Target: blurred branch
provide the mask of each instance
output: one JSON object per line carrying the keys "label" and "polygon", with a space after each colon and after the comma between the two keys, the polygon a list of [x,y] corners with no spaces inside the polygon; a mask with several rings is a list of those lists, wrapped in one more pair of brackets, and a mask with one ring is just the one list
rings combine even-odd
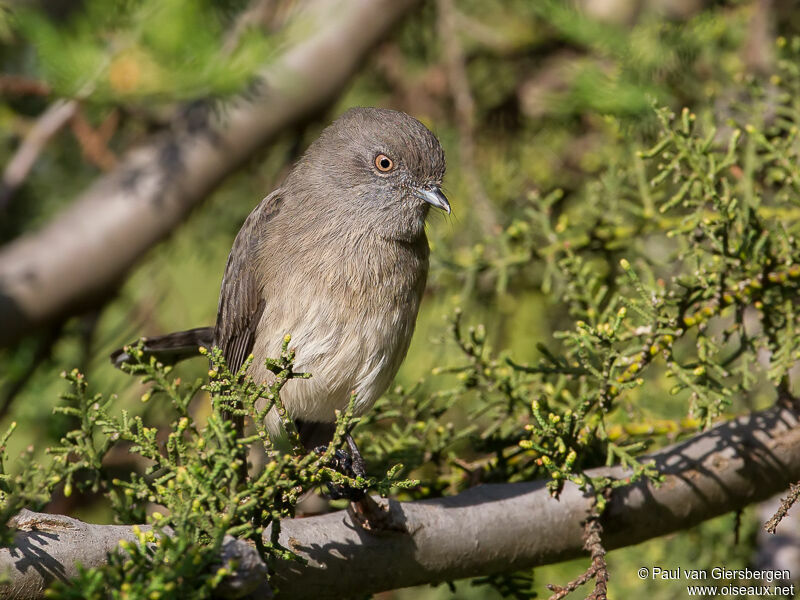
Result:
{"label": "blurred branch", "polygon": [[764,527],[764,528],[768,533],[775,534],[779,524],[786,516],[791,508],[800,498],[800,483],[795,483],[790,486],[790,492],[786,497],[781,499],[781,502],[779,507],[775,513],[767,522]]}
{"label": "blurred branch", "polygon": [[58,100],[49,106],[34,124],[5,168],[0,185],[0,211],[6,206],[15,192],[24,181],[47,143],[75,116],[78,106],[77,102],[73,100]]}
{"label": "blurred branch", "polygon": [[223,51],[227,54],[231,54],[239,44],[244,33],[248,28],[264,27],[271,22],[279,8],[277,0],[252,0],[248,7],[238,16],[227,35],[223,44]]}
{"label": "blurred branch", "polygon": [[38,80],[23,76],[6,74],[0,75],[0,95],[30,95],[45,96],[50,94],[52,90],[46,83]]}
{"label": "blurred branch", "polygon": [[753,14],[749,24],[747,36],[743,51],[743,59],[749,71],[756,74],[763,75],[771,73],[775,61],[774,50],[776,36],[774,30],[772,0],[758,0],[752,6]]}
{"label": "blurred branch", "polygon": [[516,45],[506,36],[495,28],[489,26],[475,18],[470,17],[459,11],[455,11],[454,15],[455,23],[455,29],[461,32],[475,40],[484,46],[499,54],[507,53],[515,49]]}
{"label": "blurred branch", "polygon": [[[558,500],[551,497],[543,481],[481,485],[454,496],[415,502],[388,501],[387,521],[402,524],[405,534],[392,531],[369,533],[359,527],[343,512],[281,522],[280,542],[305,560],[276,563],[272,581],[279,586],[282,598],[342,598],[409,586],[522,569],[585,555],[586,547],[593,550],[593,567],[586,573],[602,572],[602,548],[611,549],[634,544],[681,529],[769,497],[800,478],[800,423],[796,405],[783,405],[739,418],[643,458],[654,461],[665,479],[658,487],[644,481],[615,489],[597,526],[587,529],[584,523],[592,512],[596,498],[567,483]],[[10,569],[11,585],[7,590],[19,598],[42,598],[42,586],[55,577],[64,578],[74,572],[74,563],[79,557],[84,567],[103,565],[108,547],[86,542],[81,528],[42,529],[18,532],[14,548],[0,550],[0,569]],[[591,469],[588,475],[623,479],[631,473],[620,467]],[[112,539],[131,529],[112,526],[92,526],[101,540]],[[602,524],[603,546],[594,535]],[[50,515],[35,515],[44,521]]]}
{"label": "blurred branch", "polygon": [[36,327],[94,305],[118,285],[132,265],[153,245],[168,235],[215,187],[283,131],[312,118],[334,101],[374,46],[385,39],[403,16],[418,4],[418,0],[364,0],[350,1],[318,0],[301,18],[309,18],[310,37],[286,50],[264,69],[259,87],[221,111],[208,111],[188,124],[176,119],[172,129],[121,159],[117,167],[97,181],[44,229],[18,238],[0,250],[0,346],[8,346]]}
{"label": "blurred branch", "polygon": [[81,146],[84,157],[99,168],[106,171],[112,169],[117,163],[117,158],[107,145],[116,129],[119,119],[119,113],[114,109],[96,129],[90,124],[83,111],[79,108],[75,113],[71,123],[73,133]]}
{"label": "blurred branch", "polygon": [[459,148],[463,174],[470,191],[478,220],[485,234],[492,236],[498,234],[498,224],[497,217],[478,175],[475,158],[475,104],[469,85],[466,69],[464,52],[460,43],[456,26],[456,11],[453,0],[438,0],[438,27],[442,42],[445,56],[448,82],[453,99],[460,140]]}

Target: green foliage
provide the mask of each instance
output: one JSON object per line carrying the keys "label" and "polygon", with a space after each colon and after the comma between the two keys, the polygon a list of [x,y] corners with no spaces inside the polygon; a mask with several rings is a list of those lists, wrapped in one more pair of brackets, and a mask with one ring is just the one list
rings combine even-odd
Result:
{"label": "green foliage", "polygon": [[[63,396],[67,404],[55,409],[78,420],[80,426],[66,434],[59,446],[47,450],[54,460],[42,468],[24,471],[15,477],[4,475],[2,494],[3,523],[22,508],[39,508],[48,500],[55,486],[63,482],[67,498],[74,492],[102,492],[111,504],[117,522],[132,525],[140,543],[121,543],[120,552],[111,556],[107,567],[82,571],[76,580],[55,586],[49,593],[50,598],[105,598],[109,589],[120,590],[123,598],[207,598],[236,565],[220,565],[220,550],[227,536],[251,540],[265,560],[292,559],[293,553],[277,544],[281,519],[293,516],[297,499],[327,481],[359,488],[368,486],[387,494],[394,486],[407,487],[415,483],[396,478],[401,465],[394,466],[381,480],[348,477],[328,467],[347,430],[357,422],[352,417],[353,398],[347,411],[340,416],[333,441],[323,454],[302,452],[297,433],[280,400],[280,390],[290,379],[309,377],[292,369],[294,354],[289,348],[290,336],[285,337],[280,358],[266,361],[276,377],[269,385],[256,385],[244,375],[252,360],[251,356],[236,374],[228,371],[219,348],[210,352],[211,366],[208,381],[183,382],[172,376],[172,368],[152,360],[134,364],[128,369],[152,386],[141,398],[145,403],[157,399],[167,403],[174,417],[167,430],[145,424],[144,420],[125,411],[114,415],[114,396],[90,395],[85,377],[76,370],[64,375],[74,390]],[[118,444],[149,464],[143,473],[131,473],[127,479],[109,478],[102,466],[103,458]],[[292,442],[291,452],[283,452],[270,440],[263,419],[274,407]],[[210,395],[213,410],[204,424],[195,419],[189,403],[201,389]],[[254,444],[264,455],[264,468],[248,475],[246,469],[248,453]],[[247,418],[255,431],[240,436],[226,414]],[[3,543],[10,544],[14,533],[3,526]],[[147,522],[153,527],[143,532],[136,524]],[[257,399],[267,399],[264,408],[255,406]],[[131,348],[132,355],[142,358],[141,349]],[[4,446],[13,428],[0,440]],[[266,528],[270,528],[270,539],[263,539]]]}
{"label": "green foliage", "polygon": [[[453,322],[453,336],[466,365],[434,369],[434,374],[457,373],[460,386],[419,400],[417,390],[403,391],[368,418],[370,423],[390,422],[389,432],[361,434],[378,448],[375,458],[421,457],[436,468],[422,470],[420,495],[451,492],[481,481],[513,481],[549,477],[551,490],[557,494],[566,479],[598,493],[644,476],[658,480],[655,471],[635,457],[662,437],[709,427],[734,400],[773,390],[770,396],[792,394],[788,372],[800,357],[797,305],[800,288],[797,193],[800,170],[796,156],[799,113],[792,93],[773,94],[771,110],[782,116],[761,129],[732,119],[722,127],[700,123],[688,109],[677,116],[663,108],[656,112],[662,131],[651,148],[633,153],[628,167],[611,167],[600,179],[569,195],[558,191],[532,200],[525,219],[516,219],[495,242],[496,259],[488,252],[476,255],[475,272],[492,273],[501,291],[510,278],[519,279],[539,261],[546,263],[540,281],[567,309],[573,324],[555,333],[553,342],[538,345],[542,358],[534,365],[518,364],[507,352],[493,353],[481,325],[463,333],[458,312]],[[670,394],[682,399],[689,418],[666,423],[647,419],[620,427],[613,424],[628,421],[642,394],[662,386],[666,380]],[[632,468],[631,478],[619,481],[587,477],[585,468],[619,463]],[[449,410],[467,402],[466,428],[447,421]]]}
{"label": "green foliage", "polygon": [[[800,179],[800,168],[795,157],[796,115],[787,105],[784,120],[762,132],[753,127],[731,128],[722,136],[714,126],[700,127],[687,109],[677,118],[667,110],[656,111],[663,130],[653,148],[635,154],[628,169],[612,169],[598,181],[570,196],[555,192],[530,204],[527,220],[514,221],[497,243],[501,255],[480,268],[497,272],[498,282],[509,277],[508,270],[528,269],[535,258],[546,262],[542,284],[567,307],[573,325],[555,333],[555,342],[539,344],[541,359],[534,365],[518,364],[507,352],[493,353],[482,326],[463,331],[460,311],[453,320],[453,335],[465,364],[434,369],[434,374],[457,373],[460,386],[419,400],[416,389],[402,392],[365,419],[365,423],[389,422],[389,432],[363,433],[378,460],[420,458],[435,465],[434,478],[423,480],[422,495],[443,493],[482,481],[516,481],[549,476],[552,492],[558,493],[566,480],[597,492],[657,473],[634,458],[661,434],[709,427],[734,398],[755,392],[760,382],[769,381],[781,395],[790,393],[788,371],[800,356],[796,303],[800,287],[797,205],[793,188]],[[686,399],[689,420],[665,428],[662,424],[626,428],[623,435],[611,427],[621,407],[631,411],[629,400],[665,377],[672,380],[670,393]],[[587,467],[620,463],[633,469],[630,480],[591,479],[584,471]],[[466,428],[442,421],[453,406],[472,397]],[[766,349],[767,365],[753,358]],[[464,453],[479,457],[470,463],[463,461]]]}
{"label": "green foliage", "polygon": [[[0,514],[1,522],[5,523],[22,509],[27,508],[34,510],[41,509],[49,500],[53,489],[60,480],[60,476],[54,472],[38,469],[33,454],[33,448],[29,446],[19,458],[18,464],[20,468],[11,474],[7,472],[8,451],[7,447],[9,439],[17,426],[14,421],[0,440]],[[0,530],[0,545],[7,546],[13,544],[14,530],[3,526]]]}
{"label": "green foliage", "polygon": [[[483,230],[460,160],[461,132],[446,89],[435,3],[426,3],[366,66],[333,113],[356,104],[393,106],[414,114],[433,127],[445,145],[453,220],[432,222],[433,263],[415,339],[394,388],[353,431],[375,478],[348,482],[413,499],[453,493],[473,484],[546,478],[555,495],[568,480],[598,493],[627,482],[591,479],[585,471],[604,464],[628,464],[637,478],[658,476],[636,460],[644,451],[698,431],[721,418],[768,404],[777,394],[798,393],[786,373],[798,361],[798,130],[800,75],[796,19],[774,17],[781,37],[774,48],[752,43],[753,13],[760,5],[722,2],[687,18],[666,19],[644,7],[635,17],[603,21],[567,2],[459,0],[455,14],[474,103],[475,168],[500,228]],[[83,323],[72,322],[13,407],[20,428],[8,441],[12,448],[32,444],[14,464],[3,453],[2,521],[22,507],[42,508],[55,490],[99,492],[120,522],[168,525],[181,533],[154,546],[132,545],[107,570],[86,572],[80,580],[87,596],[112,586],[138,598],[154,592],[177,596],[188,580],[201,581],[206,593],[219,580],[214,555],[224,531],[258,540],[258,530],[291,514],[298,494],[325,481],[344,481],[320,459],[272,447],[263,429],[264,407],[255,399],[279,394],[214,366],[211,379],[186,385],[207,369],[200,360],[169,372],[149,363],[139,372],[155,387],[144,395],[105,364],[108,351],[134,336],[212,323],[219,278],[231,240],[256,200],[273,188],[285,166],[319,131],[315,123],[299,136],[294,131],[266,157],[226,184],[174,237],[152,252],[104,313],[93,339],[84,346]],[[229,55],[220,52],[232,23],[211,2],[89,2],[63,25],[28,12],[12,21],[23,51],[35,45],[37,60],[6,53],[9,68],[46,81],[61,95],[83,95],[94,120],[118,106],[125,116],[111,145],[125,148],[161,118],[149,104],[230,95],[252,83],[260,60],[278,43],[273,35],[245,34]],[[713,566],[727,560],[745,566],[753,535],[733,549],[729,517],[677,537],[610,555],[611,584],[619,596],[633,588],[663,599],[671,590],[644,585],[613,559]],[[79,160],[72,137],[55,140],[0,224],[5,238],[40,225],[96,172]],[[55,385],[49,373],[80,363],[97,389],[118,389],[121,397],[92,396],[77,371],[67,376],[76,388],[61,419],[40,427]],[[535,590],[531,572],[482,579],[480,587],[458,584],[457,597],[525,596]],[[6,159],[42,102],[4,99],[0,120]],[[99,460],[116,446],[136,446],[149,467],[115,480]],[[0,353],[0,370],[10,383],[21,380],[38,346],[29,341]],[[249,445],[269,454],[265,474],[245,482],[238,473]],[[776,57],[764,76],[746,64],[752,46]],[[248,435],[237,439],[221,412],[249,417]],[[28,467],[43,460],[37,450],[60,438],[47,469]],[[271,363],[277,378],[294,376],[287,356]],[[163,518],[145,517],[150,503],[162,505]],[[265,543],[267,557],[282,556],[283,549]],[[397,482],[399,463],[415,481]],[[169,571],[160,567],[163,558],[178,560]],[[78,597],[79,585],[58,592]],[[443,328],[440,313],[454,314]],[[553,581],[537,570],[536,582]],[[213,414],[197,416],[208,402]]]}
{"label": "green foliage", "polygon": [[86,98],[102,103],[133,101],[180,101],[239,93],[253,81],[272,49],[269,39],[253,27],[243,30],[227,52],[220,51],[226,40],[224,14],[214,3],[203,0],[149,0],[142,2],[93,0],[86,3],[85,10],[73,18],[68,27],[58,26],[36,11],[17,11],[16,20],[19,31],[36,47],[44,78],[60,96]]}
{"label": "green foliage", "polygon": [[[714,71],[725,71],[728,65],[712,58],[741,44],[741,21],[745,14],[732,14],[727,22],[704,13],[686,22],[674,22],[658,17],[644,17],[632,30],[624,24],[604,22],[577,11],[568,2],[549,1],[536,3],[535,13],[561,34],[568,42],[589,51],[589,55],[577,62],[576,73],[569,88],[559,99],[558,111],[565,115],[595,112],[627,118],[647,118],[652,99],[669,97],[675,85],[679,94],[708,95],[712,90],[682,89],[678,86],[693,86],[697,83],[682,77],[684,70],[695,64]],[[720,79],[720,74],[714,73],[712,80]]]}
{"label": "green foliage", "polygon": [[533,589],[534,578],[533,571],[508,574],[497,574],[473,580],[472,584],[476,586],[488,586],[495,590],[504,598],[511,598],[515,600],[531,600],[539,595]]}

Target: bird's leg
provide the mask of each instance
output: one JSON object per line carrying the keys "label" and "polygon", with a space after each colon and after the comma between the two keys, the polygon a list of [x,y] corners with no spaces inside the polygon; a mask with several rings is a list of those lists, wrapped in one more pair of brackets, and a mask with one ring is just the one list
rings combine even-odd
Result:
{"label": "bird's leg", "polygon": [[[395,523],[387,507],[380,505],[371,497],[364,492],[360,498],[351,498],[351,503],[348,511],[355,522],[365,529],[376,533],[383,531],[405,531],[404,526]],[[365,462],[352,436],[348,434],[345,439],[348,445],[352,459],[352,470],[356,475],[366,477]]]}
{"label": "bird's leg", "polygon": [[358,501],[352,501],[346,510],[355,524],[365,530],[378,535],[396,533],[410,533],[401,511],[392,510],[391,503],[381,500],[376,501],[373,497],[366,495]]}
{"label": "bird's leg", "polygon": [[[377,534],[393,532],[408,532],[405,523],[386,506],[380,504],[367,494],[365,489],[358,489],[346,484],[341,485],[327,482],[328,496],[332,499],[346,498],[351,501],[347,510],[354,522],[363,529]],[[334,453],[332,459],[328,464],[333,469],[349,477],[366,477],[365,462],[352,436],[348,433],[345,438],[350,452],[338,449]],[[321,445],[314,448],[314,452],[321,454],[326,453],[327,445]]]}
{"label": "bird's leg", "polygon": [[346,441],[350,450],[350,455],[352,459],[352,470],[356,476],[366,477],[366,468],[365,463],[355,442],[351,435],[348,433],[345,438]]}
{"label": "bird's leg", "polygon": [[[351,452],[338,449],[334,452],[332,460],[329,464],[331,468],[344,475],[351,478],[366,477],[366,470],[365,463],[351,435],[347,433],[345,439]],[[355,502],[362,500],[366,495],[366,490],[352,487],[346,484],[335,484],[330,481],[327,485],[329,495],[331,499],[345,498]],[[319,446],[314,449],[317,454],[322,454],[327,450],[327,446]]]}

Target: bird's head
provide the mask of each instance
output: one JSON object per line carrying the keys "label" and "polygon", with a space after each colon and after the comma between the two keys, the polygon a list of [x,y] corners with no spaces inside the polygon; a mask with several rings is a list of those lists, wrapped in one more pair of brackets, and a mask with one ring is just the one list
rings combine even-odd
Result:
{"label": "bird's head", "polygon": [[411,238],[422,234],[426,215],[431,205],[450,214],[450,204],[441,189],[445,168],[444,153],[436,137],[419,121],[402,112],[375,108],[353,108],[346,112],[322,132],[320,136],[309,148],[292,175],[300,173],[313,188],[315,206],[309,209],[328,213],[332,217],[347,213],[380,233],[401,238]]}

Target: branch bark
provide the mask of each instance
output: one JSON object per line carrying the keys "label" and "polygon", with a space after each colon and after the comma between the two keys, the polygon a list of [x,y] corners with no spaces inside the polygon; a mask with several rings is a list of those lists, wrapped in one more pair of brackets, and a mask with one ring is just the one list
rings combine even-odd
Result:
{"label": "branch bark", "polygon": [[197,122],[176,121],[172,130],[129,154],[113,171],[95,181],[73,204],[40,231],[23,236],[0,249],[0,347],[11,345],[30,330],[97,304],[121,281],[127,271],[151,246],[167,236],[174,227],[225,178],[281,132],[315,116],[334,101],[373,46],[382,41],[419,0],[319,0],[308,13],[310,37],[279,56],[264,70],[257,90],[219,113],[210,111]]}
{"label": "branch bark", "polygon": [[[345,512],[282,522],[280,542],[307,560],[306,564],[284,562],[276,565],[271,581],[279,586],[282,598],[332,598],[349,597],[402,587],[521,569],[565,560],[585,554],[582,522],[592,510],[592,499],[568,483],[558,501],[550,497],[542,481],[526,483],[482,485],[452,497],[405,503],[388,500],[388,519],[406,531],[377,534],[361,530]],[[608,549],[622,547],[693,526],[702,521],[768,498],[800,478],[800,406],[784,404],[768,410],[744,416],[651,455],[665,479],[659,487],[643,482],[616,489],[602,518],[603,544]],[[103,563],[97,552],[90,560],[85,554],[85,542],[63,530],[50,534],[19,532],[13,548],[0,550],[0,571],[10,569],[12,584],[8,591],[16,598],[40,598],[44,577],[62,576],[79,556],[87,567]],[[630,473],[621,467],[593,469],[592,474],[623,478]]]}
{"label": "branch bark", "polygon": [[[18,529],[14,549],[2,549],[2,560],[12,557],[16,571],[12,585],[0,584],[1,597],[19,599],[44,597],[45,588],[55,579],[66,580],[78,574],[77,564],[87,566],[105,563],[108,553],[118,550],[121,540],[137,544],[137,537],[131,526],[89,524],[63,515],[51,515],[24,510],[12,519],[11,525]],[[272,598],[271,589],[266,583],[267,568],[254,547],[227,535],[222,546],[221,565],[233,559],[237,566],[235,572],[224,580],[222,590],[218,590],[225,597],[238,598],[255,591],[263,598]],[[148,525],[140,525],[140,530],[145,533],[152,528]]]}

